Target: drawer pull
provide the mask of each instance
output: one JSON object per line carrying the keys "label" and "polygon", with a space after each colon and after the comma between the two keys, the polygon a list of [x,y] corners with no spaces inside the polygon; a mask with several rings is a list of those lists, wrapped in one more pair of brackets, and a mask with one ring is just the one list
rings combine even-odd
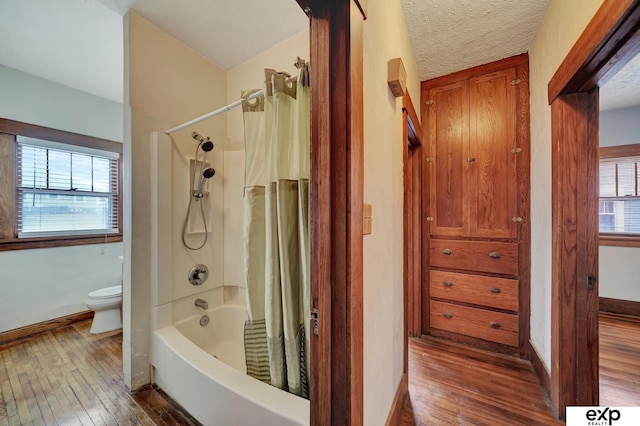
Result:
{"label": "drawer pull", "polygon": [[501,293],[501,289],[496,287],[492,287],[491,289],[490,287],[490,292],[496,294],[497,294]]}
{"label": "drawer pull", "polygon": [[489,257],[497,259],[501,257],[500,253],[493,251],[488,254]]}
{"label": "drawer pull", "polygon": [[448,281],[443,281],[442,284],[444,287],[448,287],[448,288],[452,287],[453,283]]}
{"label": "drawer pull", "polygon": [[448,319],[452,318],[454,316],[451,313],[445,312],[443,313],[443,317],[444,317]]}
{"label": "drawer pull", "polygon": [[454,252],[450,249],[444,249],[443,248],[442,253],[446,255],[450,255]]}
{"label": "drawer pull", "polygon": [[492,322],[489,322],[489,324],[492,328],[497,329],[501,327],[500,323],[494,321],[490,321]]}

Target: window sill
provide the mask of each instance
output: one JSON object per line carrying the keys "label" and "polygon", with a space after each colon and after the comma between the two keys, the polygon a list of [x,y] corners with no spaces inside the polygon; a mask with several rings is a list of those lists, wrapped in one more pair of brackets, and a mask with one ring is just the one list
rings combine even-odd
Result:
{"label": "window sill", "polygon": [[627,236],[606,234],[600,234],[599,239],[599,245],[602,246],[632,247],[640,247],[640,235]]}
{"label": "window sill", "polygon": [[0,252],[4,251],[21,250],[46,248],[62,247],[84,245],[90,245],[110,243],[122,242],[123,238],[121,233],[117,234],[78,236],[52,237],[0,239]]}

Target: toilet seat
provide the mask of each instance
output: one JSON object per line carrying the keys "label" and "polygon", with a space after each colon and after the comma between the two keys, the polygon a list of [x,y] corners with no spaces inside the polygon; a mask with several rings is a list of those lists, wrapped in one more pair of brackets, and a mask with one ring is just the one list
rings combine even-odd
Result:
{"label": "toilet seat", "polygon": [[88,295],[89,298],[96,299],[104,299],[118,297],[122,296],[122,285],[117,285],[92,291]]}

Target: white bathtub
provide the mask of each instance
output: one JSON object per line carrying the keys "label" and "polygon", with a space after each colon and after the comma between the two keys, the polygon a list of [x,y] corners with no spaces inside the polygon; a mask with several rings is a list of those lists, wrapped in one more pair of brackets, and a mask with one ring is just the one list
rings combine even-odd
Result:
{"label": "white bathtub", "polygon": [[152,342],[152,363],[155,368],[153,381],[198,420],[208,426],[243,425],[247,426],[262,425],[309,425],[309,401],[273,387],[246,375],[245,368],[243,333],[245,314],[244,307],[222,306],[208,311],[210,323],[203,327],[199,325],[200,315],[194,316],[154,332]]}

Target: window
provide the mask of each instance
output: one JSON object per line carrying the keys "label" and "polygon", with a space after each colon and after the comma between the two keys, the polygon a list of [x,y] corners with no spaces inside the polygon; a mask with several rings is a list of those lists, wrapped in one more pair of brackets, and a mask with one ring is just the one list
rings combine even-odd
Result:
{"label": "window", "polygon": [[121,143],[0,118],[0,251],[101,243],[122,241],[121,224],[121,177],[120,164],[122,149]]}
{"label": "window", "polygon": [[640,144],[614,147],[601,148],[600,169],[600,179],[599,226],[601,238],[618,237],[640,239],[640,181],[639,177],[640,157]]}
{"label": "window", "polygon": [[68,146],[17,136],[17,191],[17,229],[19,238],[43,236],[118,233],[118,166],[117,155],[80,147]]}

